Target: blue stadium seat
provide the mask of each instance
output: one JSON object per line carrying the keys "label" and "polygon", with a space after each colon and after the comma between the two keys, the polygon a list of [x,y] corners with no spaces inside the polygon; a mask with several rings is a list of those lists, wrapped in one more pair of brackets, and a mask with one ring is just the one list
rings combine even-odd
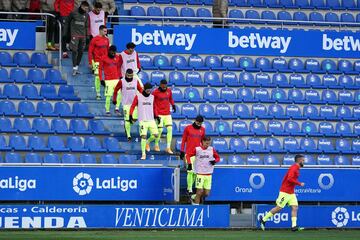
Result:
{"label": "blue stadium seat", "polygon": [[292,58],[291,60],[290,58],[289,65],[289,69],[290,69],[294,72],[300,72],[298,73],[307,72],[304,68],[304,64],[302,60],[297,58]]}
{"label": "blue stadium seat", "polygon": [[137,159],[137,156],[135,155],[120,155],[119,159],[119,163],[122,164],[135,164]]}
{"label": "blue stadium seat", "polygon": [[69,151],[76,152],[85,152],[88,150],[84,148],[84,146],[83,142],[81,138],[76,136],[70,136],[68,137],[67,138],[67,147],[71,150]]}
{"label": "blue stadium seat", "polygon": [[339,86],[344,88],[351,89],[357,88],[359,87],[354,87],[354,82],[352,77],[347,75],[341,75],[338,80],[339,82]]}
{"label": "blue stadium seat", "polygon": [[28,54],[24,52],[15,52],[13,56],[13,62],[19,66],[22,67],[35,67],[35,65],[31,63],[31,62],[30,58]]}
{"label": "blue stadium seat", "polygon": [[[214,130],[214,128],[212,124],[210,124],[212,123],[208,121],[204,121],[203,126],[204,127],[206,131],[206,135],[211,136],[219,136]],[[182,133],[181,134],[182,136]]]}
{"label": "blue stadium seat", "polygon": [[305,90],[305,99],[307,102],[315,104],[319,104],[323,103],[321,99],[321,97],[319,91],[312,89],[308,89],[310,90]]}
{"label": "blue stadium seat", "polygon": [[19,153],[11,152],[7,152],[5,155],[5,163],[11,163],[9,164],[18,163],[23,163],[23,161],[21,155]]}
{"label": "blue stadium seat", "polygon": [[92,154],[81,154],[79,159],[80,163],[85,164],[96,164],[96,157]]}
{"label": "blue stadium seat", "polygon": [[45,74],[46,83],[47,82],[49,82],[53,84],[66,84],[66,81],[62,79],[62,77],[60,71],[56,69],[48,69]]}
{"label": "blue stadium seat", "polygon": [[250,132],[254,134],[256,136],[267,136],[271,135],[271,134],[267,132],[266,128],[264,123],[258,120],[254,120],[250,122],[249,127]]}
{"label": "blue stadium seat", "polygon": [[[307,14],[301,11],[296,11],[298,12],[294,12],[293,15],[293,19],[294,21],[298,21],[302,23],[298,23],[301,25],[305,25],[304,24],[303,22],[307,22],[308,21],[308,17]],[[306,0],[301,0],[304,1],[308,1]]]}
{"label": "blue stadium seat", "polygon": [[61,137],[57,136],[49,136],[48,139],[48,147],[52,150],[50,151],[59,152],[65,152],[69,151],[69,148],[65,147],[65,145]]}
{"label": "blue stadium seat", "polygon": [[204,82],[209,85],[215,87],[221,87],[225,86],[225,84],[221,82],[220,78],[218,74],[218,73],[210,71],[204,73]]}
{"label": "blue stadium seat", "polygon": [[164,16],[173,17],[179,17],[179,13],[177,9],[178,8],[172,7],[165,7],[164,10]]}
{"label": "blue stadium seat", "polygon": [[274,58],[272,61],[272,67],[273,69],[278,71],[281,72],[289,72],[287,60],[283,58],[279,57],[278,58]]}
{"label": "blue stadium seat", "polygon": [[302,133],[306,134],[308,136],[321,136],[321,135],[318,131],[317,127],[314,122],[308,121],[306,121],[301,124],[301,129]]}
{"label": "blue stadium seat", "polygon": [[335,128],[334,127],[331,123],[327,122],[323,122],[319,123],[319,133],[323,135],[324,136],[329,136],[327,137],[336,136],[335,132]]}
{"label": "blue stadium seat", "polygon": [[42,159],[40,155],[36,153],[27,153],[25,156],[25,163],[32,164],[38,164],[42,163]]}
{"label": "blue stadium seat", "polygon": [[356,166],[360,165],[360,156],[358,155],[353,155],[352,160],[352,165],[358,165]]}
{"label": "blue stadium seat", "polygon": [[273,135],[280,136],[284,136],[288,134],[284,133],[284,129],[283,125],[280,121],[274,120],[272,120],[268,122],[268,132]]}
{"label": "blue stadium seat", "polygon": [[337,104],[338,102],[336,94],[333,90],[324,90],[322,93],[322,101],[329,104]]}
{"label": "blue stadium seat", "polygon": [[316,23],[312,25],[320,26],[323,26],[324,24],[320,22],[324,22],[324,18],[322,14],[319,12],[310,12],[309,17],[309,21],[313,22],[317,22]]}
{"label": "blue stadium seat", "polygon": [[65,120],[60,118],[54,118],[56,119],[52,119],[51,124],[51,131],[52,131],[58,134],[65,134],[74,133],[76,132],[69,131],[67,124]]}
{"label": "blue stadium seat", "polygon": [[280,163],[277,157],[273,155],[265,155],[264,158],[264,164],[267,165],[280,165]]}
{"label": "blue stadium seat", "polygon": [[177,69],[182,70],[190,70],[191,68],[189,66],[187,61],[185,57],[180,55],[174,55],[173,57],[172,55],[171,61],[171,65]]}
{"label": "blue stadium seat", "polygon": [[248,57],[241,57],[239,60],[239,67],[243,69],[250,70],[248,71],[253,70],[255,69],[254,66],[254,62],[252,58]]}
{"label": "blue stadium seat", "polygon": [[14,103],[11,101],[7,101],[5,100],[0,102],[0,114],[7,116],[20,116],[20,115],[16,110]]}
{"label": "blue stadium seat", "polygon": [[321,66],[322,70],[323,70],[329,73],[339,73],[339,71],[337,69],[337,64],[332,60],[330,59],[326,59],[321,62]]}
{"label": "blue stadium seat", "polygon": [[178,88],[172,88],[172,92],[173,98],[175,102],[185,102],[188,100],[184,98],[182,91]]}
{"label": "blue stadium seat", "polygon": [[224,138],[213,138],[212,141],[212,146],[216,149],[218,153],[230,153],[234,151],[230,150],[227,142]]}
{"label": "blue stadium seat", "polygon": [[192,102],[205,102],[205,100],[201,98],[200,94],[197,88],[192,88],[193,87],[189,88],[186,88],[184,94],[184,98],[189,101]]}
{"label": "blue stadium seat", "polygon": [[303,135],[305,134],[301,133],[300,127],[298,123],[298,122],[290,120],[291,121],[286,121],[284,125],[284,132],[288,134],[288,135],[295,136]]}
{"label": "blue stadium seat", "polygon": [[271,137],[265,139],[265,150],[266,150],[271,153],[281,153],[285,152],[282,147],[280,142],[277,138]]}
{"label": "blue stadium seat", "polygon": [[20,68],[12,68],[10,71],[10,80],[17,83],[30,83],[30,80],[26,77],[26,73],[25,73],[24,69]]}
{"label": "blue stadium seat", "polygon": [[34,68],[36,69],[29,69],[27,77],[28,81],[30,81],[34,83],[39,83],[44,84],[45,82],[45,80],[43,72],[41,70]]}
{"label": "blue stadium seat", "polygon": [[304,105],[303,111],[303,115],[305,119],[317,120],[320,119],[318,109],[313,105],[306,105],[305,107]]}
{"label": "blue stadium seat", "polygon": [[56,116],[65,117],[75,117],[75,116],[72,112],[70,107],[68,103],[64,102],[56,102],[54,108],[54,113]]}
{"label": "blue stadium seat", "polygon": [[310,72],[315,73],[323,73],[320,68],[320,64],[318,60],[314,59],[306,59],[305,64],[305,69]]}
{"label": "blue stadium seat", "polygon": [[185,7],[184,7],[180,9],[180,16],[186,18],[191,18],[195,17],[195,12],[193,8]]}
{"label": "blue stadium seat", "polygon": [[[301,150],[300,149],[299,144],[297,140],[293,137],[287,137],[283,139],[283,147],[286,152],[291,153],[299,153],[303,151]],[[292,159],[293,161],[293,158]]]}
{"label": "blue stadium seat", "polygon": [[273,11],[265,10],[266,11],[262,11],[261,15],[261,19],[262,19],[266,20],[264,22],[269,24],[273,24],[275,22],[271,22],[271,20],[276,20],[276,16],[274,12]]}
{"label": "blue stadium seat", "polygon": [[345,120],[349,121],[354,120],[352,116],[352,113],[349,107],[347,106],[338,106],[336,111],[336,115],[338,119]]}
{"label": "blue stadium seat", "polygon": [[43,53],[38,52],[34,52],[31,56],[31,63],[38,67],[45,68],[52,68],[52,65],[48,63],[48,61],[47,56]]}
{"label": "blue stadium seat", "polygon": [[354,119],[360,120],[360,107],[359,106],[355,106],[354,108],[353,106],[353,115]]}
{"label": "blue stadium seat", "polygon": [[353,65],[349,60],[345,60],[343,59],[338,61],[338,67],[340,72],[348,74],[355,74],[356,72],[354,70]]}
{"label": "blue stadium seat", "polygon": [[294,105],[287,105],[285,109],[285,116],[291,119],[304,119],[304,116],[303,118],[302,113],[299,107],[300,106]]}
{"label": "blue stadium seat", "polygon": [[256,75],[255,74],[256,84],[262,87],[266,87],[273,86],[272,82],[272,78],[268,75],[270,74],[264,73],[258,73]]}
{"label": "blue stadium seat", "polygon": [[289,83],[285,74],[281,73],[277,73],[273,75],[273,77],[272,81],[274,85],[281,87],[288,87],[289,85]]}
{"label": "blue stadium seat", "polygon": [[182,115],[188,118],[192,118],[191,119],[195,118],[198,114],[198,112],[196,106],[192,104],[188,103],[187,104],[183,104],[181,107],[181,109]]}
{"label": "blue stadium seat", "polygon": [[133,16],[146,16],[146,13],[143,7],[139,6],[132,6],[130,10],[130,15]]}
{"label": "blue stadium seat", "polygon": [[191,71],[186,73],[186,82],[192,85],[193,86],[206,86],[207,84],[203,82],[202,77],[199,72],[193,71]]}
{"label": "blue stadium seat", "polygon": [[4,135],[0,135],[0,150],[5,151],[11,150],[11,148],[7,145]]}
{"label": "blue stadium seat", "polygon": [[114,155],[110,154],[104,154],[106,155],[102,155],[101,158],[101,163],[104,164],[118,164],[118,160],[117,157],[116,159]]}
{"label": "blue stadium seat", "polygon": [[168,58],[166,56],[162,55],[157,55],[153,57],[154,66],[156,67],[163,70],[172,70],[175,68],[171,66],[170,67],[170,62]]}
{"label": "blue stadium seat", "polygon": [[328,155],[320,154],[322,155],[318,155],[317,160],[318,165],[333,165],[333,163],[332,158]]}
{"label": "blue stadium seat", "polygon": [[336,124],[335,131],[336,129],[336,133],[338,136],[347,137],[351,137],[356,135],[352,133],[352,130],[349,124],[350,123],[344,122],[339,122]]}
{"label": "blue stadium seat", "polygon": [[59,97],[66,101],[68,100],[73,101],[80,101],[80,98],[75,95],[74,87],[69,85],[63,85],[59,87],[59,91],[58,93]]}
{"label": "blue stadium seat", "polygon": [[304,88],[309,87],[306,84],[305,80],[303,75],[299,74],[291,74],[289,77],[289,84],[291,87],[295,87]]}
{"label": "blue stadium seat", "polygon": [[42,85],[40,89],[40,95],[44,98],[48,100],[61,100],[61,97],[58,96],[54,85]]}
{"label": "blue stadium seat", "polygon": [[32,100],[41,100],[44,98],[40,96],[37,89],[34,85],[27,84],[22,86],[22,95],[25,99]]}
{"label": "blue stadium seat", "polygon": [[229,14],[229,18],[231,19],[235,19],[231,22],[240,23],[244,21],[240,20],[244,18],[244,15],[242,11],[237,9],[230,9]]}
{"label": "blue stadium seat", "polygon": [[212,18],[212,14],[209,9],[205,8],[198,8],[196,11],[196,16],[201,19],[201,20],[205,22],[209,22],[213,20],[207,18]]}
{"label": "blue stadium seat", "polygon": [[47,147],[45,142],[43,138],[35,135],[30,135],[28,141],[28,146],[31,151],[50,151],[50,148]]}
{"label": "blue stadium seat", "polygon": [[247,153],[251,151],[247,150],[245,143],[242,139],[238,138],[231,138],[229,144],[231,152],[232,150],[235,153]]}
{"label": "blue stadium seat", "polygon": [[141,64],[141,67],[147,70],[152,70],[156,69],[153,65],[153,61],[151,57],[147,55],[139,55],[139,60]]}
{"label": "blue stadium seat", "polygon": [[82,103],[79,102],[75,103],[74,102],[72,109],[73,114],[77,116],[78,117],[89,118],[93,118],[94,116],[94,115],[90,113],[88,106],[86,103]]}
{"label": "blue stadium seat", "polygon": [[243,102],[257,102],[254,100],[253,91],[252,93],[251,89],[247,88],[239,88],[238,91],[238,96],[239,100],[241,100]]}
{"label": "blue stadium seat", "polygon": [[246,159],[248,165],[263,165],[263,158],[262,160],[259,156],[255,155],[248,155]]}
{"label": "blue stadium seat", "polygon": [[108,152],[112,152],[119,153],[124,152],[120,147],[119,143],[117,139],[112,137],[107,137],[102,141],[104,141],[104,145],[103,145],[107,150]]}
{"label": "blue stadium seat", "polygon": [[338,92],[338,101],[343,104],[354,104],[354,97],[351,91],[347,90],[342,90]]}
{"label": "blue stadium seat", "polygon": [[293,23],[289,21],[292,21],[293,19],[291,14],[287,11],[279,11],[277,14],[277,18],[278,20],[282,20],[284,21],[283,24],[288,25],[292,25]]}
{"label": "blue stadium seat", "polygon": [[320,116],[322,119],[329,120],[335,120],[337,119],[336,116],[334,108],[330,106],[321,106],[320,109]]}
{"label": "blue stadium seat", "polygon": [[353,139],[352,142],[352,149],[354,153],[360,153],[360,140],[358,139]]}
{"label": "blue stadium seat", "polygon": [[25,117],[33,117],[40,116],[40,114],[36,112],[35,107],[32,102],[28,101],[21,101],[19,104],[18,108],[18,112]]}
{"label": "blue stadium seat", "polygon": [[221,120],[219,120],[215,122],[214,127],[216,133],[221,136],[234,136],[237,134],[232,132],[229,122]]}
{"label": "blue stadium seat", "polygon": [[9,99],[25,99],[22,95],[21,97],[20,91],[17,85],[13,84],[5,84],[3,88],[3,95]]}
{"label": "blue stadium seat", "polygon": [[220,117],[218,116],[216,116],[214,108],[211,104],[200,104],[199,109],[199,114],[202,116],[206,119],[215,119]]}
{"label": "blue stadium seat", "polygon": [[268,115],[267,108],[264,104],[255,104],[253,105],[252,106],[252,115],[257,118],[264,118],[262,119],[272,118]]}
{"label": "blue stadium seat", "polygon": [[24,137],[20,135],[11,135],[9,138],[9,146],[12,150],[19,151],[25,151],[29,150],[28,146],[27,145]]}
{"label": "blue stadium seat", "polygon": [[209,68],[213,70],[221,70],[225,69],[221,66],[221,62],[218,56],[207,56],[205,59],[205,65]]}
{"label": "blue stadium seat", "polygon": [[230,103],[233,103],[240,102],[238,98],[237,99],[237,94],[233,88],[232,88],[227,87],[220,89],[220,99]]}
{"label": "blue stadium seat", "polygon": [[263,153],[267,151],[264,148],[262,140],[259,138],[252,137],[247,140],[247,147],[251,152],[258,153]]}
{"label": "blue stadium seat", "polygon": [[341,9],[340,1],[338,0],[326,0],[326,4],[325,4],[327,8],[329,8],[333,10],[336,10]]}
{"label": "blue stadium seat", "polygon": [[100,120],[94,120],[92,119],[88,121],[88,127],[91,132],[96,135],[107,135],[111,133],[105,128],[105,127],[102,121]]}
{"label": "blue stadium seat", "polygon": [[247,119],[252,118],[254,118],[250,113],[248,106],[244,104],[235,104],[234,107],[234,115],[238,117],[239,118]]}
{"label": "blue stadium seat", "polygon": [[54,132],[50,129],[49,122],[44,118],[35,118],[33,121],[32,128],[35,132],[40,133],[52,133]]}
{"label": "blue stadium seat", "polygon": [[151,80],[151,84],[152,83],[156,85],[159,85],[161,80],[166,79],[166,76],[164,72],[160,71],[153,71],[154,72],[151,72],[150,76]]}
{"label": "blue stadium seat", "polygon": [[334,88],[339,88],[338,86],[338,82],[337,78],[333,75],[325,74],[323,77],[323,84],[325,87]]}
{"label": "blue stadium seat", "polygon": [[[337,14],[332,12],[327,12],[325,15],[325,22],[335,23],[339,22],[339,18]],[[329,24],[332,25],[334,24]]]}
{"label": "blue stadium seat", "polygon": [[256,88],[254,91],[254,98],[256,102],[261,102],[265,103],[274,102],[271,98],[269,93],[267,89],[265,88]]}
{"label": "blue stadium seat", "polygon": [[196,55],[191,55],[189,58],[189,65],[192,69],[201,70],[208,70],[208,68],[204,66],[204,61],[200,56]]}
{"label": "blue stadium seat", "polygon": [[255,79],[253,75],[253,74],[247,72],[243,72],[241,73],[240,73],[239,77],[239,81],[241,85],[252,87],[258,86],[258,84],[256,84]]}
{"label": "blue stadium seat", "polygon": [[351,10],[358,9],[360,6],[360,1],[358,0],[357,1],[357,9],[356,6],[355,1],[353,0],[341,0],[341,6],[347,9]]}
{"label": "blue stadium seat", "polygon": [[186,82],[185,79],[184,74],[181,72],[177,71],[173,71],[169,73],[169,85],[182,86],[190,86],[190,83]]}
{"label": "blue stadium seat", "polygon": [[241,156],[237,155],[230,155],[228,159],[228,164],[233,165],[245,165],[245,162]]}
{"label": "blue stadium seat", "polygon": [[12,124],[9,118],[4,117],[0,117],[0,132],[6,133],[10,133],[15,132],[17,131],[12,127]]}
{"label": "blue stadium seat", "polygon": [[60,162],[59,156],[57,154],[49,153],[45,155],[44,154],[43,162],[46,164],[59,164]]}
{"label": "blue stadium seat", "polygon": [[349,141],[345,139],[337,139],[336,142],[336,150],[341,153],[344,154],[350,154],[354,153],[352,149],[351,145]]}
{"label": "blue stadium seat", "polygon": [[342,13],[340,16],[341,23],[342,22],[351,23],[355,23],[355,19],[353,14],[351,13]]}
{"label": "blue stadium seat", "polygon": [[46,101],[42,101],[37,103],[37,107],[36,111],[42,116],[50,117],[53,116],[57,116],[54,112],[53,107],[50,102]]}
{"label": "blue stadium seat", "polygon": [[232,132],[239,136],[243,136],[250,135],[250,133],[247,125],[246,122],[239,120],[237,120],[232,123]]}
{"label": "blue stadium seat", "polygon": [[247,2],[249,6],[256,7],[260,7],[264,6],[263,3],[263,1],[261,0],[248,0]]}
{"label": "blue stadium seat", "polygon": [[292,103],[290,102],[292,101],[288,100],[286,92],[283,89],[277,88],[276,89],[272,89],[271,94],[271,99],[273,102],[284,103]]}
{"label": "blue stadium seat", "polygon": [[72,154],[68,153],[65,154],[64,153],[61,159],[61,162],[65,164],[74,164],[78,163],[78,160],[76,156]]}
{"label": "blue stadium seat", "polygon": [[263,0],[263,4],[268,7],[271,8],[278,8],[282,6],[280,4],[279,6],[279,1],[277,0]]}
{"label": "blue stadium seat", "polygon": [[249,4],[247,0],[233,0],[229,1],[229,6],[235,6],[242,7],[249,6]]}
{"label": "blue stadium seat", "polygon": [[225,104],[217,104],[215,108],[215,112],[217,116],[218,116],[222,119],[233,119],[237,117],[232,114],[232,112],[231,107],[229,105]]}
{"label": "blue stadium seat", "polygon": [[14,121],[14,129],[19,133],[32,133],[36,132],[31,128],[31,125],[28,119],[26,118],[16,118]]}
{"label": "blue stadium seat", "polygon": [[334,159],[335,165],[350,165],[350,161],[348,157],[346,156],[340,155],[336,155]]}
{"label": "blue stadium seat", "polygon": [[0,54],[0,65],[4,67],[15,67],[18,65],[14,63],[13,62],[12,58],[10,54],[10,53],[1,51]]}
{"label": "blue stadium seat", "polygon": [[147,83],[145,82],[150,82],[150,79],[148,73],[144,71],[142,71],[138,73],[138,76],[142,81],[143,82]]}
{"label": "blue stadium seat", "polygon": [[101,143],[97,137],[96,137],[90,136],[92,137],[86,137],[84,141],[84,147],[87,151],[92,152],[106,152],[106,149],[104,149]]}
{"label": "blue stadium seat", "polygon": [[70,120],[69,129],[70,131],[77,134],[91,134],[91,131],[86,127],[85,122],[81,119],[72,119]]}
{"label": "blue stadium seat", "polygon": [[[259,12],[258,12],[254,10],[247,10],[245,13],[245,19],[260,19],[260,17]],[[255,24],[260,22],[261,23],[260,21],[249,21],[249,23],[255,23]]]}
{"label": "blue stadium seat", "polygon": [[8,73],[8,71],[4,68],[0,67],[0,82],[3,83],[9,83],[13,81],[11,80],[10,79]]}
{"label": "blue stadium seat", "polygon": [[306,80],[306,84],[312,87],[317,88],[323,88],[322,85],[321,78],[317,75],[313,74],[309,74],[308,76],[307,74]]}

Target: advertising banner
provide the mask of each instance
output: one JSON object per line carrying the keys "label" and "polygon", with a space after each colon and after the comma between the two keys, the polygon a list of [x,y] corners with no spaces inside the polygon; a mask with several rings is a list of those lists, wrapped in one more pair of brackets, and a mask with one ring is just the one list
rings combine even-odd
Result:
{"label": "advertising banner", "polygon": [[6,49],[31,50],[35,50],[36,36],[36,22],[16,22],[0,21],[0,49]]}
{"label": "advertising banner", "polygon": [[[282,180],[287,170],[286,168],[273,168],[269,169],[261,168],[216,168],[213,175],[211,195],[206,200],[213,201],[275,201],[278,195]],[[296,187],[295,192],[299,201],[352,201],[356,202],[360,201],[360,189],[354,179],[360,179],[360,171],[357,169],[329,169],[321,168],[317,169],[307,168],[300,169],[299,181],[305,183],[304,187]]]}
{"label": "advertising banner", "polygon": [[150,26],[136,26],[116,25],[114,31],[114,43],[119,47],[124,47],[129,41],[134,42],[137,46],[136,51],[146,53],[171,53],[194,54],[226,54],[243,55],[266,56],[292,56],[315,57],[358,58],[360,51],[360,33],[328,31],[312,30],[308,31],[302,30],[282,30],[260,29],[217,29],[201,27],[172,27]]}
{"label": "advertising banner", "polygon": [[5,200],[9,201],[18,200],[70,200],[75,201],[79,200],[126,201],[175,201],[175,186],[179,178],[175,168],[123,168],[87,167],[0,167],[0,200]]}
{"label": "advertising banner", "polygon": [[[333,206],[299,206],[297,221],[298,226],[308,228],[360,228],[360,206]],[[291,228],[291,208],[287,207],[281,212],[276,214],[270,219],[266,223],[266,228]],[[256,217],[256,221],[255,225],[259,228],[259,224],[258,220],[260,216],[264,216],[273,206],[269,205],[256,205],[255,208]]]}
{"label": "advertising banner", "polygon": [[24,229],[33,228],[224,228],[229,227],[230,218],[229,213],[229,205],[203,205],[199,206],[183,205],[0,205],[0,228],[20,228]]}

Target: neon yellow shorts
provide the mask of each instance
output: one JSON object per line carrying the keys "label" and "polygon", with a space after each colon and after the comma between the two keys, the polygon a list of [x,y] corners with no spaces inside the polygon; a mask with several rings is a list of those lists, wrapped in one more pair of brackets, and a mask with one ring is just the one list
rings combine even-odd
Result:
{"label": "neon yellow shorts", "polygon": [[112,97],[116,86],[119,80],[105,80],[105,96],[107,96],[108,98],[108,96]]}
{"label": "neon yellow shorts", "polygon": [[211,190],[212,180],[212,175],[198,175],[200,174],[196,175],[196,181],[195,185],[196,189],[202,189]]}
{"label": "neon yellow shorts", "polygon": [[298,206],[298,202],[297,199],[296,194],[290,194],[283,192],[279,192],[279,195],[276,201],[277,206],[284,208],[286,205],[291,206]]}
{"label": "neon yellow shorts", "polygon": [[[131,105],[125,105],[123,106],[124,120],[129,120],[130,111]],[[132,115],[133,117],[133,119],[137,119],[138,117],[137,107],[135,107],[135,108]]]}
{"label": "neon yellow shorts", "polygon": [[162,127],[171,126],[173,125],[172,120],[172,116],[170,115],[159,115],[160,119],[160,124],[159,122],[158,127]]}
{"label": "neon yellow shorts", "polygon": [[139,129],[140,127],[139,133],[140,131],[140,136],[147,136],[148,129],[149,130],[151,135],[158,135],[158,130],[157,126],[155,122],[155,120],[151,120],[153,121],[140,121],[139,124]]}

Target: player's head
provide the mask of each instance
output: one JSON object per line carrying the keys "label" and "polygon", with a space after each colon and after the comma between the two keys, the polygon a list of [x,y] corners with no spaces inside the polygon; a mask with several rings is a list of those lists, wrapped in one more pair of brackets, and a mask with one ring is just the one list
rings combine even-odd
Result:
{"label": "player's head", "polygon": [[144,87],[143,94],[146,98],[147,97],[151,94],[151,90],[153,86],[152,85],[150,82],[148,82],[144,84]]}
{"label": "player's head", "polygon": [[167,89],[167,81],[164,79],[160,81],[160,83],[159,90],[163,92],[165,92]]}
{"label": "player's head", "polygon": [[102,9],[102,4],[100,2],[96,2],[94,3],[94,7],[93,11],[95,14],[99,14]]}
{"label": "player's head", "polygon": [[79,8],[79,11],[85,13],[89,12],[90,5],[89,4],[87,1],[82,1]]}
{"label": "player's head", "polygon": [[133,79],[133,70],[129,68],[128,70],[127,68],[125,75],[125,79],[127,82],[131,82]]}
{"label": "player's head", "polygon": [[104,25],[100,25],[99,30],[99,35],[104,36],[108,35],[107,34],[107,27]]}
{"label": "player's head", "polygon": [[202,125],[203,121],[204,123],[204,118],[200,115],[199,115],[195,118],[195,122],[192,124],[195,129],[200,129]]}
{"label": "player's head", "polygon": [[108,53],[108,55],[110,58],[114,58],[116,54],[117,50],[116,46],[115,45],[111,45],[109,48]]}
{"label": "player's head", "polygon": [[305,158],[303,155],[299,154],[298,154],[294,157],[295,163],[297,163],[301,166],[299,167],[303,167],[304,166]]}
{"label": "player's head", "polygon": [[202,139],[202,146],[205,148],[209,147],[211,143],[211,138],[208,136],[204,136]]}
{"label": "player's head", "polygon": [[131,55],[133,53],[136,46],[133,42],[129,42],[126,46],[126,48]]}

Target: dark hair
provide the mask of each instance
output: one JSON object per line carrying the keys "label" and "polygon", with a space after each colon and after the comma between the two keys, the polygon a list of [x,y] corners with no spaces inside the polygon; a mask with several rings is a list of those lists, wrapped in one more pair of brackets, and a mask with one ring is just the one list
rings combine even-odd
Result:
{"label": "dark hair", "polygon": [[112,51],[117,52],[117,47],[115,45],[111,45],[109,48],[109,51]]}
{"label": "dark hair", "polygon": [[211,141],[211,138],[208,136],[204,136],[202,139],[202,141]]}
{"label": "dark hair", "polygon": [[160,81],[160,84],[167,84],[167,80],[164,79]]}
{"label": "dark hair", "polygon": [[99,30],[107,29],[108,28],[104,25],[100,25],[99,28]]}
{"label": "dark hair", "polygon": [[201,122],[204,122],[204,118],[200,115],[198,115],[195,119],[195,121],[203,123]]}
{"label": "dark hair", "polygon": [[86,1],[82,1],[80,5],[81,6],[90,7],[89,3]]}
{"label": "dark hair", "polygon": [[134,49],[136,46],[133,42],[129,42],[126,46],[127,49],[131,49],[130,48]]}
{"label": "dark hair", "polygon": [[100,2],[95,2],[94,4],[94,8],[102,8],[102,3]]}
{"label": "dark hair", "polygon": [[151,89],[153,87],[151,83],[149,82],[148,82],[144,84],[144,90]]}
{"label": "dark hair", "polygon": [[133,74],[133,70],[130,68],[129,67],[126,71],[126,74]]}
{"label": "dark hair", "polygon": [[304,155],[298,154],[296,155],[295,155],[294,159],[296,163],[299,159],[304,158]]}

